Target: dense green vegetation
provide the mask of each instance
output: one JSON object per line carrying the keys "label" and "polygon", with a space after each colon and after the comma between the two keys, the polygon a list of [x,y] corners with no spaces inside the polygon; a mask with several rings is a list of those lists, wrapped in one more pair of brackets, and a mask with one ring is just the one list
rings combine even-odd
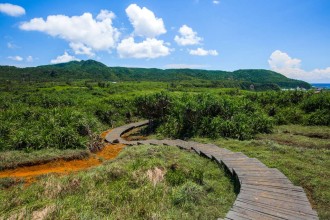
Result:
{"label": "dense green vegetation", "polygon": [[68,176],[60,177],[53,175],[49,175],[27,188],[20,186],[5,190],[0,190],[0,217],[16,219],[20,218],[29,219],[43,212],[47,219],[178,219],[215,219],[219,217],[224,217],[232,205],[235,199],[234,187],[230,180],[219,167],[216,163],[192,153],[186,152],[174,147],[162,147],[140,146],[126,149],[117,159],[97,168]]}
{"label": "dense green vegetation", "polygon": [[313,92],[291,91],[280,92],[252,93],[226,95],[208,94],[174,94],[163,93],[153,94],[135,99],[135,105],[139,114],[143,117],[153,119],[158,126],[157,131],[163,135],[178,138],[185,138],[195,136],[203,136],[215,138],[220,137],[227,137],[241,140],[250,139],[259,133],[271,133],[273,125],[292,124],[317,125],[330,126],[330,93],[326,92],[318,94]]}
{"label": "dense green vegetation", "polygon": [[279,90],[279,88],[294,88],[299,87],[307,89],[311,87],[308,83],[302,81],[290,79],[278,73],[267,70],[238,70],[233,72],[223,71],[191,70],[193,69],[170,69],[166,70],[156,69],[134,68],[114,67],[108,67],[103,64],[93,60],[85,61],[74,61],[67,63],[27,68],[19,68],[8,66],[0,66],[0,80],[7,80],[34,81],[65,81],[69,82],[73,80],[92,80],[101,81],[105,80],[110,81],[161,81],[166,82],[189,81],[205,81],[210,87],[235,88],[259,90],[265,90],[270,89]]}
{"label": "dense green vegetation", "polygon": [[[107,129],[145,118],[154,120],[154,136],[190,139],[212,142],[235,151],[241,151],[249,156],[257,158],[269,166],[278,168],[294,183],[303,187],[321,219],[330,219],[327,207],[330,200],[329,188],[330,152],[330,91],[277,91],[280,84],[254,82],[254,91],[250,88],[253,78],[247,81],[241,79],[257,72],[253,71],[237,71],[238,78],[232,79],[218,80],[219,73],[183,70],[179,73],[169,70],[156,80],[152,70],[119,68],[113,74],[119,78],[106,78],[108,72],[96,80],[91,76],[111,69],[98,63],[100,70],[94,72],[94,62],[90,67],[87,61],[50,66],[20,69],[0,66],[0,169],[11,167],[34,164],[59,158],[70,159],[89,157],[88,147],[97,140],[97,135]],[[157,217],[160,211],[164,212],[168,217],[197,218],[203,206],[213,216],[223,216],[232,203],[232,187],[219,169],[216,176],[225,190],[218,189],[210,196],[207,185],[207,176],[215,176],[203,171],[206,179],[202,185],[197,179],[201,172],[191,175],[190,171],[203,169],[204,165],[215,172],[215,164],[200,161],[197,156],[182,154],[171,148],[159,149],[153,152],[153,148],[143,147],[141,151],[135,150],[124,152],[119,160],[91,170],[60,178],[53,176],[40,177],[40,181],[25,189],[20,185],[0,190],[1,208],[1,215],[10,216],[15,213],[25,213],[30,217],[34,211],[40,211],[50,207],[53,218],[97,218],[95,209],[102,215],[110,214],[116,218],[127,218],[131,212],[137,218],[149,218],[154,212]],[[155,189],[145,176],[133,176],[156,166],[168,171],[165,180]],[[173,163],[166,163],[166,158],[171,161],[175,157],[180,163],[183,158],[188,158],[189,163],[179,165],[178,171],[172,172],[170,168]],[[202,196],[197,205],[184,194],[189,191],[198,194],[208,192],[206,197]],[[0,179],[0,186],[4,188],[18,182],[12,179]],[[165,193],[169,196],[160,210],[156,209],[156,205]],[[113,178],[112,169],[120,169],[126,175]],[[151,81],[125,81],[139,78],[139,73]],[[215,201],[213,196],[220,194],[224,200]],[[186,214],[193,206],[198,212]],[[269,88],[273,91],[255,92]],[[139,189],[146,195],[140,198]],[[7,69],[13,70],[12,75],[8,75]],[[81,65],[81,70],[75,72],[76,67]],[[216,210],[219,205],[225,209]],[[132,206],[132,201],[136,202],[137,206]],[[129,77],[121,79],[126,73]],[[57,193],[58,185],[62,190]],[[152,204],[147,207],[142,204]]]}
{"label": "dense green vegetation", "polygon": [[250,139],[259,133],[270,133],[274,125],[289,124],[320,125],[330,126],[330,96],[328,92],[319,93],[299,91],[266,92],[258,93],[232,89],[208,88],[196,87],[192,84],[178,85],[174,87],[169,83],[160,82],[120,83],[105,85],[101,82],[77,81],[70,84],[60,82],[38,83],[26,83],[12,82],[9,87],[3,86],[1,91],[0,102],[0,150],[23,150],[28,151],[46,148],[65,149],[83,149],[98,134],[107,128],[116,126],[142,118],[156,119],[159,126],[156,130],[166,136],[185,138],[194,136],[221,137],[227,137],[239,139]]}
{"label": "dense green vegetation", "polygon": [[126,98],[121,96],[110,96],[118,87],[111,88],[106,90],[98,87],[94,88],[87,88],[82,82],[82,85],[65,86],[57,86],[42,84],[38,85],[20,84],[16,84],[11,91],[2,91],[0,99],[0,150],[35,150],[45,148],[55,148],[59,149],[78,148],[85,148],[87,143],[92,139],[95,133],[99,134],[100,132],[116,125],[123,124],[128,120],[132,119],[129,107],[126,103]]}

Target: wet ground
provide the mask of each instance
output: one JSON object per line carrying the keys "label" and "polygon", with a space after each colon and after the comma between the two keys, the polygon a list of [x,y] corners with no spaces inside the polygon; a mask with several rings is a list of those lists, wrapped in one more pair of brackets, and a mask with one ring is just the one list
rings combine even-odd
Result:
{"label": "wet ground", "polygon": [[[62,174],[69,174],[69,173],[88,169],[88,168],[97,166],[102,164],[104,161],[109,160],[116,158],[121,151],[126,145],[120,144],[106,144],[102,150],[94,154],[91,154],[89,158],[85,159],[68,161],[62,160],[58,160],[37,165],[23,167],[19,167],[15,169],[5,170],[0,172],[0,178],[24,178],[25,182],[28,183],[33,182],[37,176],[43,175],[51,173]],[[102,133],[100,136],[104,139],[106,135],[110,130]]]}

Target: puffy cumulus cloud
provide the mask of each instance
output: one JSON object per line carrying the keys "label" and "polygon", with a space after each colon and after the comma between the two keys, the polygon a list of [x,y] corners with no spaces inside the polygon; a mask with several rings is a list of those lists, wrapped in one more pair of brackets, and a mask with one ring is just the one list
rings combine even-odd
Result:
{"label": "puffy cumulus cloud", "polygon": [[92,52],[92,48],[86,46],[82,43],[78,42],[79,43],[73,43],[73,42],[68,45],[71,47],[75,54],[80,55],[86,55],[90,57],[94,57],[95,55],[96,54]]}
{"label": "puffy cumulus cloud", "polygon": [[169,55],[170,53],[170,49],[165,45],[164,41],[155,39],[156,38],[148,38],[140,43],[136,43],[133,37],[129,37],[129,38],[122,40],[119,44],[117,48],[118,55],[122,58],[138,58],[143,59],[141,58],[151,59]]}
{"label": "puffy cumulus cloud", "polygon": [[112,20],[116,18],[116,15],[111,11],[105,10],[101,10],[99,14],[97,15],[96,19],[102,21],[108,19]]}
{"label": "puffy cumulus cloud", "polygon": [[[133,35],[132,36],[122,40],[117,47],[117,52],[120,58],[127,58],[148,59],[152,59],[169,55],[171,50],[163,40],[156,39],[156,37],[162,34],[167,33],[162,19],[156,17],[154,13],[145,7],[141,8],[135,4],[130,4],[126,9],[126,13],[134,29]],[[135,42],[134,35],[143,37],[145,39],[140,43]]]}
{"label": "puffy cumulus cloud", "polygon": [[130,4],[126,9],[126,13],[131,23],[134,28],[134,33],[139,36],[151,38],[153,38],[162,34],[166,33],[166,31],[162,18],[157,18],[154,13],[145,7],[141,8],[138,5],[134,4]]}
{"label": "puffy cumulus cloud", "polygon": [[16,5],[15,5],[8,3],[4,3],[0,4],[0,12],[10,16],[16,17],[21,16],[25,14],[25,9],[23,7]]}
{"label": "puffy cumulus cloud", "polygon": [[221,1],[215,0],[213,0],[213,4],[219,4],[220,2]]}
{"label": "puffy cumulus cloud", "polygon": [[202,56],[206,56],[210,55],[213,56],[217,56],[218,54],[219,53],[215,50],[206,50],[202,48],[198,48],[195,50],[189,50],[189,54],[191,55]]}
{"label": "puffy cumulus cloud", "polygon": [[15,61],[23,61],[23,58],[20,56],[8,56],[7,58],[12,60]]}
{"label": "puffy cumulus cloud", "polygon": [[292,72],[292,70],[296,70],[300,69],[301,61],[301,60],[293,58],[292,58],[286,53],[279,51],[281,50],[275,50],[271,55],[268,61],[269,65],[270,65],[271,69],[282,69],[282,71],[285,71]]}
{"label": "puffy cumulus cloud", "polygon": [[324,69],[316,69],[309,71],[303,70],[301,67],[301,60],[296,58],[292,58],[286,53],[279,50],[275,50],[271,55],[268,61],[270,67],[273,71],[278,72],[286,76],[286,77],[303,80],[310,82],[330,82],[330,67],[328,67]]}
{"label": "puffy cumulus cloud", "polygon": [[197,32],[193,31],[193,29],[186,25],[182,25],[184,26],[180,27],[179,32],[180,36],[176,35],[174,39],[177,44],[181,46],[193,45],[200,44],[200,43],[203,39],[197,35]]}
{"label": "puffy cumulus cloud", "polygon": [[50,61],[51,64],[64,63],[72,61],[78,61],[80,60],[75,57],[70,55],[66,52],[64,52],[64,54],[57,57],[57,58]]}
{"label": "puffy cumulus cloud", "polygon": [[76,54],[85,54],[90,56],[93,54],[92,50],[100,51],[101,50],[109,51],[115,47],[120,35],[120,33],[117,28],[113,27],[113,22],[112,21],[115,17],[114,13],[103,9],[97,16],[95,20],[91,13],[85,13],[80,16],[74,16],[70,17],[63,15],[49,15],[45,21],[43,18],[35,18],[27,22],[23,22],[19,27],[23,30],[28,31],[39,31],[54,37],[58,37],[67,41],[70,42],[70,46]]}

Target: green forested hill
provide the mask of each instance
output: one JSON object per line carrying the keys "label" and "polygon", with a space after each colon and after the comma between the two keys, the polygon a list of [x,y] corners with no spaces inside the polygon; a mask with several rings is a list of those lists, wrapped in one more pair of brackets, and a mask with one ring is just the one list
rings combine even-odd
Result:
{"label": "green forested hill", "polygon": [[181,80],[182,81],[199,80],[214,81],[215,84],[219,83],[231,85],[239,85],[242,87],[248,87],[252,84],[260,86],[261,85],[272,88],[278,87],[287,88],[296,88],[297,86],[302,87],[307,89],[311,87],[308,83],[302,81],[290,79],[278,73],[268,70],[256,69],[238,70],[233,72],[209,70],[181,69],[169,69],[165,70],[152,68],[151,69],[141,68],[109,67],[99,62],[92,60],[85,61],[75,61],[53,65],[49,65],[34,67],[20,68],[9,66],[0,66],[0,80],[7,80],[41,81],[59,81],[78,80],[82,79],[89,80],[93,80],[124,81],[164,81],[168,82]]}

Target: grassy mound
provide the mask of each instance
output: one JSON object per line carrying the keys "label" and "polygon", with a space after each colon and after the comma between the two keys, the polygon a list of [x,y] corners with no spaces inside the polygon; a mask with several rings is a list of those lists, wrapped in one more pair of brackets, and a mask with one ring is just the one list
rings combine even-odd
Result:
{"label": "grassy mound", "polygon": [[225,216],[235,200],[234,185],[221,168],[216,163],[192,153],[187,152],[174,147],[135,146],[124,150],[117,159],[107,162],[102,166],[67,176],[46,175],[37,182],[27,187],[20,185],[7,189],[0,190],[0,215],[6,219],[10,217],[17,218],[32,218],[38,216],[42,216],[52,219],[98,219],[102,218],[115,219],[214,219]]}

